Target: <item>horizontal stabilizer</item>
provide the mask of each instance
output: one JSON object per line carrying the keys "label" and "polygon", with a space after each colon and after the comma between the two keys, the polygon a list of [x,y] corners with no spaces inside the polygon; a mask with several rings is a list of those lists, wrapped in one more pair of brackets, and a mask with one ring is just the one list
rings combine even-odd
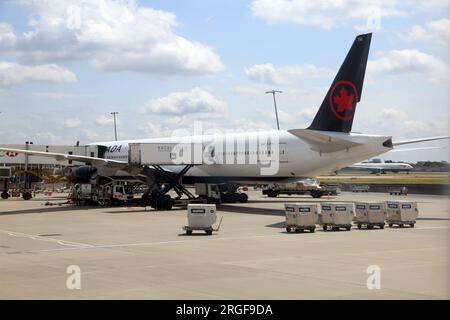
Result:
{"label": "horizontal stabilizer", "polygon": [[390,150],[389,153],[396,152],[406,152],[415,151],[424,150],[441,149],[446,149],[443,147],[419,147],[417,148],[399,148]]}
{"label": "horizontal stabilizer", "polygon": [[330,153],[339,151],[351,148],[361,144],[333,136],[331,132],[308,130],[310,129],[293,129],[287,131],[304,140],[310,145],[312,150],[317,151],[323,153]]}
{"label": "horizontal stabilizer", "polygon": [[450,137],[450,136],[440,136],[436,137],[433,137],[416,139],[399,141],[397,142],[393,142],[393,146],[397,146],[401,145],[417,143],[421,142],[432,141],[436,140],[449,139]]}

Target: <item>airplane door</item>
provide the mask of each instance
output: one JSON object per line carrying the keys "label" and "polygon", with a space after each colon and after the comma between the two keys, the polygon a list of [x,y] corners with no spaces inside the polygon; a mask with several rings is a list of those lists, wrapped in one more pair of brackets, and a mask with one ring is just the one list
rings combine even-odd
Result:
{"label": "airplane door", "polygon": [[279,158],[280,162],[288,162],[287,152],[286,143],[279,143]]}

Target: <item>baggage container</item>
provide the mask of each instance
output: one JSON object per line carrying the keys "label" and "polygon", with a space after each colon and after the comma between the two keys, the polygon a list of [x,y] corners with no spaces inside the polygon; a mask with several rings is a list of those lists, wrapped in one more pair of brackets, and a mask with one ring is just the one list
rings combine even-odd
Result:
{"label": "baggage container", "polygon": [[211,235],[213,230],[213,226],[216,221],[216,204],[188,204],[187,210],[188,220],[188,226],[183,227],[183,231],[184,229],[188,235],[192,234],[192,231],[197,230],[201,230],[205,231],[209,235]]}
{"label": "baggage container", "polygon": [[416,220],[418,216],[418,211],[417,202],[405,201],[386,201],[387,209],[387,217],[386,221],[391,228],[393,225],[397,225],[400,227],[407,225],[414,227]]}
{"label": "baggage container", "polygon": [[330,226],[332,231],[336,231],[344,227],[347,231],[351,231],[352,221],[354,217],[354,203],[334,202],[321,202],[321,212],[319,215],[319,225],[320,223],[326,232]]}
{"label": "baggage container", "polygon": [[285,203],[286,225],[286,231],[289,232],[293,231],[298,232],[303,232],[304,230],[308,230],[311,232],[315,232],[316,224],[318,221],[318,204],[306,203]]}
{"label": "baggage container", "polygon": [[387,217],[386,202],[355,202],[355,217],[354,221],[359,230],[364,226],[368,229],[372,229],[376,226],[383,229],[385,225],[385,220]]}

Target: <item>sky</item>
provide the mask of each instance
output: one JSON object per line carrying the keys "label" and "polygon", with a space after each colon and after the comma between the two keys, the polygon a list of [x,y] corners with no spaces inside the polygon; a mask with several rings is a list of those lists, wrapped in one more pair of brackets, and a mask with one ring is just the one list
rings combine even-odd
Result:
{"label": "sky", "polygon": [[[227,131],[272,129],[276,127],[272,96],[264,92],[273,89],[282,90],[277,99],[281,129],[305,128],[310,124],[356,35],[373,31],[371,48],[364,86],[353,124],[353,131],[374,134],[392,135],[394,141],[449,134],[450,100],[450,1],[383,0],[373,1],[290,0],[214,1],[138,0],[132,1],[93,0],[0,0],[0,143],[70,144],[114,140],[112,111],[119,112],[117,127],[119,140],[168,136],[193,131],[194,122],[200,120],[203,128]],[[432,149],[388,153],[380,158],[404,161],[450,160],[448,142],[419,143],[413,147],[437,147]]]}

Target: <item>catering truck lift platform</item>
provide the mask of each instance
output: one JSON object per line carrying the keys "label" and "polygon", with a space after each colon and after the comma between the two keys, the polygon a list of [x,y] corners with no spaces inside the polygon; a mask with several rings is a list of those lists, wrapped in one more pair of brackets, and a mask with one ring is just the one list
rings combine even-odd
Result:
{"label": "catering truck lift platform", "polygon": [[[236,195],[232,198],[241,202],[247,202],[247,194],[241,193],[232,194],[222,191],[219,184],[196,184],[197,197],[182,184],[182,178],[193,166],[204,164],[201,156],[198,160],[192,150],[199,150],[203,151],[202,143],[131,143],[129,146],[129,160],[131,165],[138,167],[143,167],[143,171],[147,178],[149,190],[142,196],[141,205],[146,206],[148,205],[157,210],[170,210],[173,206],[181,207],[185,207],[190,204],[195,204],[210,203],[219,204],[224,200],[223,196]],[[173,199],[169,193],[172,189],[178,195]]]}

